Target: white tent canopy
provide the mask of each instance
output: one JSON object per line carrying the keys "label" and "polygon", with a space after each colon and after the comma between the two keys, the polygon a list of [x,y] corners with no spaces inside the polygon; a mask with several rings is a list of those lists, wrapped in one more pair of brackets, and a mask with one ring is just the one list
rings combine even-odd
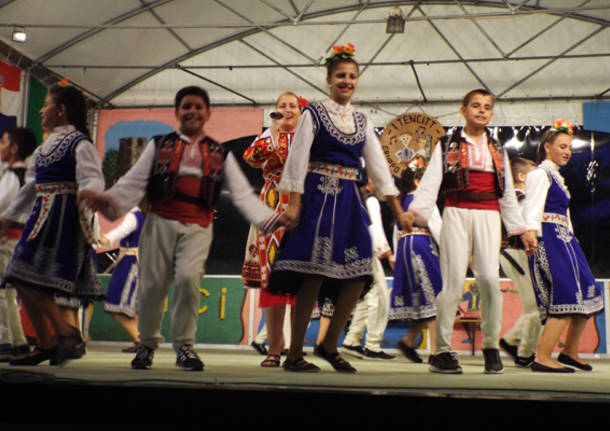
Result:
{"label": "white tent canopy", "polygon": [[[582,101],[610,99],[610,4],[609,0],[431,1],[317,0],[0,0],[0,55],[50,83],[63,76],[79,87],[101,108],[170,106],[176,89],[193,83],[207,88],[214,105],[248,105],[269,107],[281,92],[290,90],[310,100],[323,99],[327,89],[322,61],[333,44],[354,43],[357,57],[362,74],[354,102],[365,110],[377,126],[383,126],[394,116],[405,111],[422,111],[435,116],[445,125],[462,124],[457,110],[463,94],[474,88],[486,87],[499,97],[492,125],[545,124],[559,117],[582,123]],[[392,8],[399,7],[406,21],[404,33],[386,34],[386,20]],[[11,34],[16,25],[28,32],[25,44],[11,41]]]}

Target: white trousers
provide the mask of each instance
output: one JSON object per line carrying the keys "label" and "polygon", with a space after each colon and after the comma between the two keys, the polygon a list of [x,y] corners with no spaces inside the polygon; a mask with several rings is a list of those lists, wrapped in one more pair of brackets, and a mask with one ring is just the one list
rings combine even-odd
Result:
{"label": "white trousers", "polygon": [[389,293],[384,271],[381,263],[379,259],[373,258],[373,274],[374,280],[369,291],[358,304],[353,315],[349,330],[344,340],[344,344],[349,345],[361,345],[365,327],[367,331],[365,347],[373,351],[381,351],[380,345],[388,322],[389,310]]}
{"label": "white trousers", "polygon": [[171,315],[171,335],[174,348],[177,349],[184,344],[194,344],[197,325],[200,300],[200,284],[212,240],[212,224],[205,228],[196,224],[190,224],[167,219],[151,213],[147,217],[143,227],[139,243],[140,271],[140,287],[138,293],[138,327],[142,344],[155,349],[162,340],[161,331],[165,299],[169,292],[173,279],[176,283],[169,310]]}
{"label": "white trousers", "polygon": [[520,274],[518,270],[503,256],[500,257],[500,262],[502,269],[507,276],[513,281],[519,292],[523,310],[522,314],[512,328],[504,334],[504,339],[511,345],[519,345],[518,356],[525,357],[529,357],[535,353],[540,335],[541,335],[542,327],[534,289],[531,281],[527,255],[523,250],[507,249],[504,251],[511,256],[523,270],[525,274]]}
{"label": "white trousers", "polygon": [[495,211],[446,207],[443,212],[440,251],[440,262],[443,281],[443,287],[437,299],[437,333],[436,337],[437,353],[451,352],[451,339],[458,306],[462,296],[469,262],[476,278],[476,283],[480,293],[482,322],[481,327],[483,335],[483,348],[498,348],[498,340],[501,328],[502,310],[502,295],[499,288],[499,253],[501,242],[501,222],[499,212]]}
{"label": "white trousers", "polygon": [[[17,295],[14,288],[7,287],[0,290],[0,345],[5,344],[9,344],[13,346],[18,346],[27,345],[27,341],[24,334],[20,317],[18,304],[16,299]],[[3,273],[16,245],[18,240],[7,239],[0,243],[0,269]]]}

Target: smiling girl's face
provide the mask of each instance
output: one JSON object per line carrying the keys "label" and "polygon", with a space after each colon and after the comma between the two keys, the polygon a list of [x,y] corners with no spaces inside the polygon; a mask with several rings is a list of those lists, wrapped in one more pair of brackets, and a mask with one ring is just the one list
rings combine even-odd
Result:
{"label": "smiling girl's face", "polygon": [[327,78],[327,82],[330,87],[330,96],[332,100],[339,104],[344,105],[348,104],[357,87],[359,75],[358,68],[356,64],[352,62],[342,62],[336,66]]}
{"label": "smiling girl's face", "polygon": [[547,156],[547,160],[549,160],[560,166],[566,165],[571,157],[572,153],[572,136],[565,133],[559,133],[552,142],[545,142],[544,144]]}

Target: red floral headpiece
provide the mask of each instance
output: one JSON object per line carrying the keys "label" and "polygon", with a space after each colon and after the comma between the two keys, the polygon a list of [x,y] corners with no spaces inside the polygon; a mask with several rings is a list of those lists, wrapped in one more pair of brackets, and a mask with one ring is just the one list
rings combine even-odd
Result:
{"label": "red floral headpiece", "polygon": [[407,167],[413,171],[416,172],[425,169],[425,164],[424,160],[420,157],[417,157],[407,162]]}
{"label": "red floral headpiece", "polygon": [[574,125],[569,122],[566,120],[557,120],[552,122],[552,129],[556,131],[557,132],[565,133],[571,135],[575,134],[574,133]]}
{"label": "red floral headpiece", "polygon": [[308,106],[309,104],[309,102],[304,97],[298,96],[297,98],[299,106],[299,107],[304,108]]}
{"label": "red floral headpiece", "polygon": [[325,59],[324,65],[327,67],[329,66],[331,62],[337,59],[348,59],[353,57],[355,52],[355,47],[351,42],[346,45],[332,45],[332,54]]}

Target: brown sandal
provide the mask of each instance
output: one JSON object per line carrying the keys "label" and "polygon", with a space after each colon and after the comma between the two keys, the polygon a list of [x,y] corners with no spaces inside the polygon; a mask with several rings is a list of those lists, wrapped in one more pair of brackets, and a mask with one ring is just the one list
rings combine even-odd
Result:
{"label": "brown sandal", "polygon": [[339,372],[350,373],[356,373],[357,371],[350,363],[344,360],[338,352],[333,353],[327,352],[323,345],[319,344],[317,351],[317,356],[328,361],[335,370]]}
{"label": "brown sandal", "polygon": [[294,360],[290,360],[286,358],[283,364],[284,371],[299,372],[319,372],[320,368],[313,364],[306,361],[301,357]]}
{"label": "brown sandal", "polygon": [[276,355],[270,354],[260,363],[261,367],[275,368],[280,366],[280,355]]}

